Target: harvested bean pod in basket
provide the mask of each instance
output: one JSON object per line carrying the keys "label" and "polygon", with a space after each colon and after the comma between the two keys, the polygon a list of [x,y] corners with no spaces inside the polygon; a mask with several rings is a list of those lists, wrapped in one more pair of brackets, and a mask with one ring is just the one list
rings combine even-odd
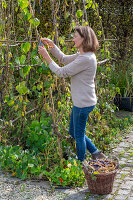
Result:
{"label": "harvested bean pod in basket", "polygon": [[85,164],[86,166],[87,167],[88,167],[89,172],[96,174],[97,171],[98,175],[100,173],[108,173],[115,170],[117,167],[117,165],[115,161],[101,160],[90,160],[89,162]]}
{"label": "harvested bean pod in basket", "polygon": [[84,161],[83,164],[83,170],[85,174],[85,177],[87,181],[88,187],[91,193],[98,194],[108,194],[112,192],[114,179],[117,173],[119,165],[119,162],[117,158],[115,157],[112,158],[107,160],[94,160]]}

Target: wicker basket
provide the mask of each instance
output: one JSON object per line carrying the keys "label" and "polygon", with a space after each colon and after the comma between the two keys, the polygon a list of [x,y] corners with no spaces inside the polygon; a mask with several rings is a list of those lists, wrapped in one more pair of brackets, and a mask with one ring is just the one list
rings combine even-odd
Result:
{"label": "wicker basket", "polygon": [[118,165],[117,164],[117,169],[113,171],[108,173],[102,173],[93,175],[97,178],[96,179],[95,181],[92,177],[92,174],[89,172],[85,166],[83,166],[84,174],[85,172],[85,177],[87,181],[88,187],[91,193],[98,194],[108,194],[112,192],[113,187],[114,179],[117,173],[118,169]]}

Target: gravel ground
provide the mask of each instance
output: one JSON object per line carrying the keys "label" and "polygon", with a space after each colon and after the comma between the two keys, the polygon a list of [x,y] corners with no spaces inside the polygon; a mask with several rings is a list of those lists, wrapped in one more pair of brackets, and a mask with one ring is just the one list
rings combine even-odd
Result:
{"label": "gravel ground", "polygon": [[[112,193],[107,195],[97,195],[91,194],[88,188],[86,182],[84,186],[85,187],[80,188],[62,189],[55,189],[51,187],[48,181],[33,181],[35,180],[21,181],[20,179],[12,177],[8,173],[1,171],[0,172],[0,200],[98,200],[102,199],[109,200],[133,200],[133,130],[130,130],[129,134],[123,135],[123,139],[119,144],[117,147],[115,147],[112,154],[115,155],[119,158],[120,167],[118,171],[117,175],[115,179]],[[123,113],[120,115],[124,115]]]}

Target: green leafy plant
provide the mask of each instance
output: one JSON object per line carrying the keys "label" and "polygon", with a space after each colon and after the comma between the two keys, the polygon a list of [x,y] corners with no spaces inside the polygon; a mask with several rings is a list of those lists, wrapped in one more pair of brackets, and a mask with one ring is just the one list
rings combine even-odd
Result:
{"label": "green leafy plant", "polygon": [[52,118],[48,117],[40,121],[35,120],[31,122],[31,124],[26,127],[23,134],[23,140],[26,141],[26,146],[31,152],[34,151],[36,153],[40,153],[38,152],[44,153],[47,145],[51,140],[51,134],[48,133],[51,132],[51,128],[50,123],[51,123],[51,119]]}
{"label": "green leafy plant", "polygon": [[46,169],[46,165],[44,162],[44,160],[41,160],[39,156],[33,153],[30,153],[29,150],[23,150],[21,147],[17,146],[5,146],[7,147],[0,146],[0,164],[1,168],[12,173],[12,176],[15,176],[22,179],[22,180],[33,177],[39,177],[37,176],[43,177]]}
{"label": "green leafy plant", "polygon": [[115,65],[114,66],[110,74],[111,76],[111,83],[115,85],[116,88],[117,86],[120,90],[120,96],[124,97],[128,97],[133,96],[133,64],[132,66],[133,57],[131,56],[127,61],[125,60],[126,61],[121,61],[121,62]]}
{"label": "green leafy plant", "polygon": [[61,160],[59,165],[55,165],[53,169],[49,172],[46,173],[47,176],[52,183],[57,186],[83,186],[84,182],[85,182],[85,178],[84,173],[82,169],[82,164],[78,161],[73,159],[71,160],[63,160],[65,159]]}

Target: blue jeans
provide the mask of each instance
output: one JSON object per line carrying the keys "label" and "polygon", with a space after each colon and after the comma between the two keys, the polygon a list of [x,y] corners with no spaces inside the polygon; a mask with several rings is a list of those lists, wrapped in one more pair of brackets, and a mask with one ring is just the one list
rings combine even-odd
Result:
{"label": "blue jeans", "polygon": [[69,134],[75,139],[76,143],[77,152],[78,160],[83,161],[85,158],[86,160],[86,148],[88,149],[91,154],[97,150],[97,149],[93,143],[91,141],[85,134],[86,123],[90,112],[94,109],[95,106],[93,106],[81,108],[74,106],[73,106],[71,115],[69,131]]}

